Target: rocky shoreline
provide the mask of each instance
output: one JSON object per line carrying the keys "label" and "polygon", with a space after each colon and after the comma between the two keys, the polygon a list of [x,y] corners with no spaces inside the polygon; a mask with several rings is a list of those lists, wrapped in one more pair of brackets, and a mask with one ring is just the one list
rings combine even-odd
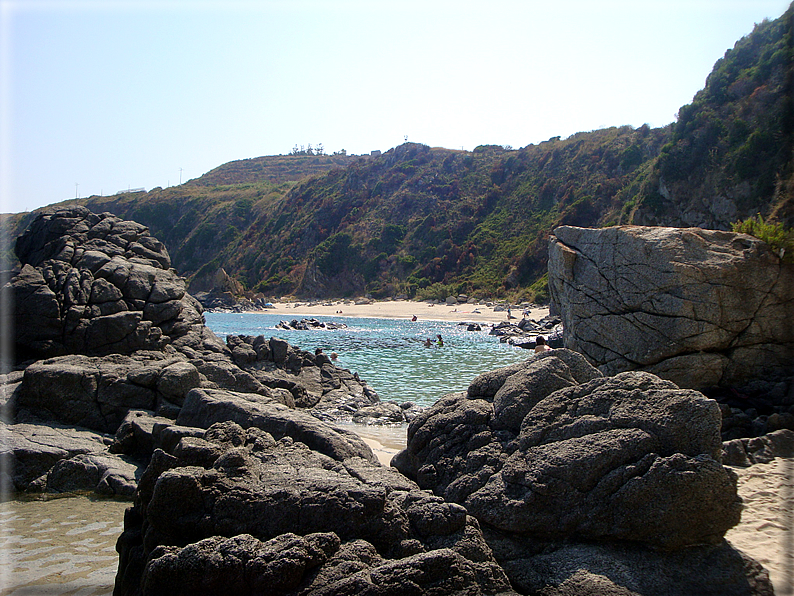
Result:
{"label": "rocky shoreline", "polygon": [[[321,436],[371,460],[372,452],[348,431],[336,431],[322,421],[349,420],[365,407],[359,418],[368,422],[409,420],[417,408],[412,404],[381,403],[379,396],[356,374],[334,365],[327,356],[308,353],[275,338],[229,336],[225,344],[204,325],[201,305],[185,292],[184,281],[172,270],[166,249],[141,226],[107,214],[95,215],[80,207],[39,216],[17,243],[16,251],[24,267],[4,289],[14,301],[14,327],[18,369],[0,378],[3,411],[11,414],[0,427],[8,486],[17,491],[93,491],[99,494],[131,497],[153,451],[180,432],[196,435],[203,416],[283,418],[282,409],[302,418],[304,440],[310,434]],[[186,403],[191,407],[193,431],[181,431],[180,416]],[[291,433],[301,425],[287,421]],[[192,390],[203,391],[197,399],[190,395]]]}
{"label": "rocky shoreline", "polygon": [[[85,490],[133,498],[117,547],[120,557],[114,594],[383,594],[773,594],[768,574],[760,564],[729,545],[723,537],[742,515],[736,475],[722,464],[749,465],[793,454],[794,432],[788,429],[790,378],[774,379],[784,384],[762,431],[778,429],[755,439],[739,432],[738,413],[698,391],[644,370],[612,371],[613,359],[596,369],[578,350],[556,349],[474,378],[466,392],[448,395],[429,408],[383,402],[359,376],[336,366],[326,355],[304,352],[277,338],[229,336],[224,344],[204,324],[201,305],[187,293],[163,246],[140,225],[74,208],[40,215],[15,245],[23,268],[3,290],[17,300],[14,316],[18,369],[2,378],[4,409],[14,416],[1,426],[5,481],[17,491],[71,492]],[[592,339],[567,307],[582,302],[569,295],[580,272],[570,240],[560,258],[552,258],[550,275],[561,303],[566,347]],[[335,420],[410,423],[406,448],[385,468],[362,439]],[[785,362],[790,344],[783,341],[775,362]],[[738,369],[719,360],[731,375]]]}

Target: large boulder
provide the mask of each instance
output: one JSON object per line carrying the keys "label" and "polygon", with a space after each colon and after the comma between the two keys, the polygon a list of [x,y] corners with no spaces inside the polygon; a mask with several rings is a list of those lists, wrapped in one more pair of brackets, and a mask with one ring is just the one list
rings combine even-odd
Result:
{"label": "large boulder", "polygon": [[701,389],[719,385],[741,385],[755,378],[790,377],[794,368],[794,300],[794,266],[787,264],[762,241],[747,235],[712,230],[627,226],[592,229],[565,226],[555,229],[549,248],[549,285],[553,303],[563,318],[566,347],[581,352],[605,374],[637,369],[649,371],[684,387]]}
{"label": "large boulder", "polygon": [[193,347],[204,348],[211,346],[217,351],[225,349],[219,339],[206,333],[201,315],[201,306],[186,293],[184,280],[170,267],[170,259],[164,245],[150,235],[146,227],[134,222],[124,221],[109,213],[95,214],[83,207],[72,207],[38,214],[16,243],[15,251],[22,265],[21,271],[6,285],[15,303],[15,345],[18,361],[77,353],[89,355],[127,354],[144,349],[157,350],[180,339]]}
{"label": "large boulder", "polygon": [[[409,424],[407,448],[395,456],[391,464],[425,488],[448,501],[462,504],[478,521],[514,587],[525,593],[686,594],[698,592],[715,593],[738,577],[757,586],[748,591],[725,589],[726,594],[763,594],[769,582],[758,564],[747,566],[747,559],[724,544],[724,533],[739,521],[742,505],[736,489],[736,475],[721,464],[720,409],[716,401],[645,372],[632,371],[605,378],[576,352],[560,349],[533,356],[526,361],[478,376],[466,391],[445,396]],[[632,549],[667,571],[655,574],[617,574],[614,570],[626,566]],[[686,577],[684,552],[700,559],[701,578]],[[730,569],[706,573],[709,559],[730,562]]]}
{"label": "large boulder", "polygon": [[419,490],[415,484],[400,474],[357,457],[337,461],[308,449],[304,444],[285,437],[277,441],[270,434],[255,428],[243,429],[232,421],[212,425],[201,439],[182,439],[171,454],[157,450],[141,482],[134,508],[125,515],[125,529],[116,546],[121,556],[115,591],[116,595],[221,593],[250,594],[439,594],[514,594],[502,569],[496,563],[474,519],[461,507]]}
{"label": "large boulder", "polygon": [[472,514],[495,528],[546,538],[573,536],[588,539],[617,539],[645,543],[653,547],[669,549],[704,543],[719,543],[727,530],[739,522],[742,503],[736,493],[736,476],[721,465],[720,411],[715,402],[692,390],[682,390],[647,373],[629,372],[556,391],[537,404],[524,418],[518,438],[518,449],[507,457],[502,468],[479,489],[466,496],[464,503]]}

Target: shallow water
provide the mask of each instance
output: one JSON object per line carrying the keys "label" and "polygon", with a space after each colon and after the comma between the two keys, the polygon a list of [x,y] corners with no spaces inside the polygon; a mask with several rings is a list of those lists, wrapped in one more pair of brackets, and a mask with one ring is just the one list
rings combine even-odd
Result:
{"label": "shallow water", "polygon": [[[317,348],[322,348],[327,355],[334,351],[340,356],[336,364],[359,374],[379,395],[382,400],[412,401],[427,407],[449,392],[465,390],[473,379],[481,373],[527,359],[531,353],[523,349],[500,343],[497,337],[488,335],[489,326],[478,332],[467,331],[465,325],[449,322],[396,320],[392,319],[334,317],[321,319],[325,322],[345,323],[349,328],[336,330],[287,331],[274,328],[284,316],[253,313],[239,314],[206,313],[207,326],[224,339],[228,334],[257,335],[281,338],[304,350],[313,352]],[[442,335],[444,347],[424,348],[424,340]]]}
{"label": "shallow water", "polygon": [[[114,546],[123,529],[123,514],[131,502],[73,496],[45,499],[21,499],[0,503],[0,596],[111,596],[119,560]],[[340,422],[341,427],[357,432],[371,447],[383,465],[387,465],[395,453],[405,447],[407,425],[379,427]]]}
{"label": "shallow water", "polygon": [[130,506],[129,502],[102,500],[74,496],[45,500],[14,500],[0,504],[0,596],[41,595],[95,596],[112,594],[118,563],[115,543],[122,530],[124,510]]}

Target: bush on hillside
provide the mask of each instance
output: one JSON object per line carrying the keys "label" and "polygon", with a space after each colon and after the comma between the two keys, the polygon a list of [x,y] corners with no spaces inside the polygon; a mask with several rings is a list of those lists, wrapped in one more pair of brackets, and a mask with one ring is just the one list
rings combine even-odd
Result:
{"label": "bush on hillside", "polygon": [[751,217],[743,221],[736,222],[731,226],[734,232],[747,234],[755,237],[767,243],[773,251],[777,253],[784,262],[794,263],[794,229],[785,227],[782,223],[766,222],[759,213],[755,218]]}

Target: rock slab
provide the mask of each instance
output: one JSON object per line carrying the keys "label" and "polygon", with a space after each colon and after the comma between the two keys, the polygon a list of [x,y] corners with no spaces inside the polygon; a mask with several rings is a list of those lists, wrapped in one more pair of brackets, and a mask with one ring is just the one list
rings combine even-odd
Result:
{"label": "rock slab", "polygon": [[684,387],[700,389],[722,385],[741,385],[756,378],[791,377],[794,359],[794,266],[784,263],[764,242],[748,235],[713,230],[628,226],[594,229],[563,226],[554,230],[549,249],[549,284],[552,302],[564,321],[566,347],[581,352],[605,374],[611,375],[628,370],[646,370]]}

